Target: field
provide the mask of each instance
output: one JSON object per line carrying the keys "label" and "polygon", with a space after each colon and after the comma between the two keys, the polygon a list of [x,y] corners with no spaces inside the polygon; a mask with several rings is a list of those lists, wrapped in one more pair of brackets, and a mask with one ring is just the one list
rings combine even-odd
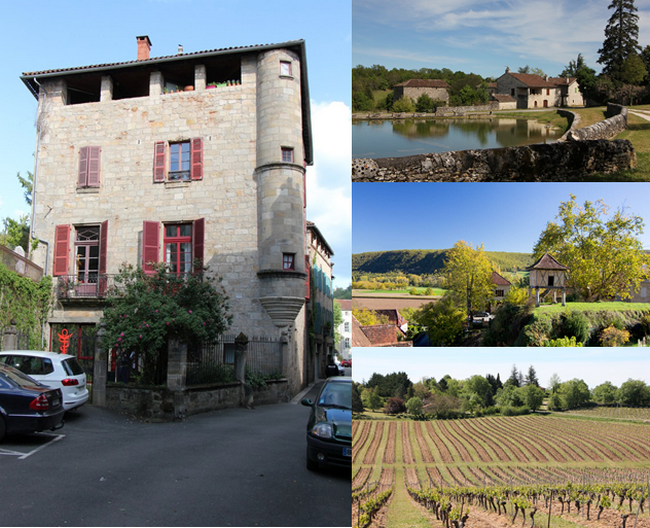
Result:
{"label": "field", "polygon": [[565,308],[559,303],[552,305],[546,305],[536,308],[535,313],[563,313],[568,309],[576,311],[587,311],[591,312],[608,311],[650,311],[650,303],[611,302],[595,302],[591,303],[581,302],[567,302]]}
{"label": "field", "polygon": [[[377,526],[455,526],[471,509],[464,528],[506,527],[522,508],[534,513],[534,525],[540,527],[555,526],[618,528],[621,524],[621,514],[632,514],[628,527],[650,528],[647,493],[650,476],[650,424],[578,419],[537,414],[517,417],[502,417],[441,421],[354,421],[353,426],[353,526]],[[635,486],[626,485],[627,495],[621,492],[623,483],[634,482]],[[639,509],[641,493],[645,493],[643,509]],[[599,521],[594,519],[603,505]]]}
{"label": "field", "polygon": [[386,309],[419,308],[423,305],[434,301],[439,298],[434,296],[410,295],[407,293],[399,293],[387,291],[370,292],[366,290],[353,290],[352,294],[353,308],[365,308],[373,310]]}

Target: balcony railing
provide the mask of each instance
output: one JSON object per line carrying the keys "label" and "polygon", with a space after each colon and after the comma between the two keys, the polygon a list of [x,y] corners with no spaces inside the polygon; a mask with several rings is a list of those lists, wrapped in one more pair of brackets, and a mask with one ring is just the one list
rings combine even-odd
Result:
{"label": "balcony railing", "polygon": [[103,299],[106,298],[108,291],[114,288],[114,276],[103,274],[90,274],[86,277],[81,277],[77,275],[59,276],[57,278],[56,295],[58,300],[80,300],[84,299],[91,300]]}
{"label": "balcony railing", "polygon": [[21,275],[31,278],[35,281],[39,281],[43,275],[43,269],[24,257],[4,246],[0,246],[0,258],[3,264],[9,269],[15,271]]}

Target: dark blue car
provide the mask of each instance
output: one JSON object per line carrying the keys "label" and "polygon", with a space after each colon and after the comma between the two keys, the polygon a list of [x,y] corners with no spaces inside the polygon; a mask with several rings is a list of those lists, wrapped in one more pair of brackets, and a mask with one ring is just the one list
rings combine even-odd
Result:
{"label": "dark blue car", "polygon": [[306,462],[308,470],[313,470],[321,467],[334,466],[351,467],[352,454],[351,439],[352,410],[351,406],[352,382],[351,378],[332,377],[328,379],[323,386],[315,402],[305,398],[300,402],[304,405],[312,408],[307,425],[307,455]]}
{"label": "dark blue car", "polygon": [[65,410],[62,404],[62,397],[60,389],[51,389],[41,384],[14,368],[0,364],[0,441],[4,440],[5,434],[18,433],[30,433],[56,429],[62,427]]}

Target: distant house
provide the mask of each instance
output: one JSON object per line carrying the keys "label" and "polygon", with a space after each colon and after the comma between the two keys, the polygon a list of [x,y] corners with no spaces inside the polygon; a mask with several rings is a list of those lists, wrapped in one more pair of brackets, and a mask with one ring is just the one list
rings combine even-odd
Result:
{"label": "distant house", "polygon": [[347,359],[350,357],[352,342],[352,299],[335,299],[334,302],[339,304],[341,308],[343,322],[337,328],[340,339],[338,343],[336,343],[336,347],[342,358]]}
{"label": "distant house", "polygon": [[[566,306],[566,276],[569,268],[561,264],[546,252],[540,259],[527,269],[530,273],[529,288],[529,296],[532,296],[533,290],[535,293],[536,304],[540,305],[540,298],[551,292],[553,293],[553,302],[557,302],[556,294],[559,289],[562,293],[562,305]],[[544,290],[541,294],[539,290]]]}
{"label": "distant house", "polygon": [[391,323],[374,325],[361,325],[353,315],[352,334],[352,347],[413,347],[412,341],[400,341],[399,339],[405,337],[405,333],[396,325]]}
{"label": "distant house", "polygon": [[449,93],[450,87],[446,81],[442,80],[420,79],[412,79],[394,86],[394,100],[396,101],[405,96],[409,97],[415,101],[423,94],[425,93],[435,101],[444,101],[447,106],[449,103]]}
{"label": "distant house", "polygon": [[398,310],[394,309],[378,309],[374,312],[379,316],[386,316],[388,319],[388,323],[398,327],[405,334],[408,328],[408,321],[400,314]]}
{"label": "distant house", "polygon": [[538,75],[528,74],[512,73],[508,67],[505,73],[497,79],[497,90],[498,94],[504,94],[516,99],[518,109],[545,108],[559,106],[560,94],[560,88],[548,80]]}
{"label": "distant house", "polygon": [[558,89],[558,101],[556,102],[556,106],[563,106],[567,107],[578,106],[585,106],[585,101],[582,93],[580,90],[576,77],[565,77],[561,78],[549,78],[548,81],[556,85]]}
{"label": "distant house", "polygon": [[517,108],[517,100],[513,97],[509,95],[505,94],[491,94],[490,100],[499,104],[499,110],[509,110]]}
{"label": "distant house", "polygon": [[498,273],[495,271],[493,271],[491,280],[494,285],[494,301],[499,302],[504,300],[507,295],[512,284]]}

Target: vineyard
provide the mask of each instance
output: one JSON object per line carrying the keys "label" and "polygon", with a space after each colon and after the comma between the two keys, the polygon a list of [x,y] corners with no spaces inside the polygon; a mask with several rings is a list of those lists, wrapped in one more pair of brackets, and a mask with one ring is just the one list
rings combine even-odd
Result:
{"label": "vineyard", "polygon": [[515,417],[492,417],[476,419],[439,421],[353,421],[352,523],[353,527],[431,526],[445,528],[533,527],[650,528],[648,489],[650,481],[650,426],[642,423],[596,421],[537,415]]}

